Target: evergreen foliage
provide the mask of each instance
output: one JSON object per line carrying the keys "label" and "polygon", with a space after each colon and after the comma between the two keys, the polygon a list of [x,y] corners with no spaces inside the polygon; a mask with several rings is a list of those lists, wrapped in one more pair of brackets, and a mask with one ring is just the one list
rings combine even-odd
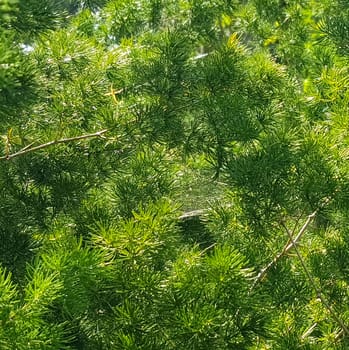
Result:
{"label": "evergreen foliage", "polygon": [[348,215],[349,211],[348,122],[349,111],[348,32],[349,7],[347,1],[259,0],[243,1],[169,0],[133,1],[110,0],[78,1],[0,0],[0,349],[202,349],[347,349],[349,345],[349,252]]}

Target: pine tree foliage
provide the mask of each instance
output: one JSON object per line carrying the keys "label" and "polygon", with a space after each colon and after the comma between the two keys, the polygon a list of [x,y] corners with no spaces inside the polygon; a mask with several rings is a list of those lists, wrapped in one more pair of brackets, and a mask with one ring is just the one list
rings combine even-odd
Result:
{"label": "pine tree foliage", "polygon": [[281,349],[347,349],[349,345],[348,272],[349,258],[348,211],[349,170],[348,165],[348,5],[347,1],[258,0],[244,1],[168,0],[134,1],[110,0],[76,1],[0,0],[0,349]]}

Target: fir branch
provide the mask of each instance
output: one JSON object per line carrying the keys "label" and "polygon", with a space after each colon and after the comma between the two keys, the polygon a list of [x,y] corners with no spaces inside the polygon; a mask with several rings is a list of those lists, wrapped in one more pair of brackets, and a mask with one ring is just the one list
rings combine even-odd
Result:
{"label": "fir branch", "polygon": [[33,145],[31,144],[24,147],[24,148],[17,152],[3,156],[0,157],[0,160],[10,160],[16,157],[24,155],[33,152],[37,151],[41,149],[47,148],[54,145],[63,143],[67,143],[80,140],[97,137],[103,137],[102,135],[107,132],[107,128],[103,130],[91,134],[87,134],[74,137],[66,138],[55,140],[34,147],[30,147]]}

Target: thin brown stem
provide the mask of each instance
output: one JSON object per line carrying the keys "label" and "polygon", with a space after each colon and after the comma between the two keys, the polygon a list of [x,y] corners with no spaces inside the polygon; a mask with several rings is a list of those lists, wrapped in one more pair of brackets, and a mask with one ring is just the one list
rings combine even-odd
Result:
{"label": "thin brown stem", "polygon": [[74,137],[66,138],[55,140],[34,147],[30,147],[33,145],[28,145],[19,151],[5,156],[0,156],[0,160],[10,160],[16,157],[22,156],[26,154],[40,150],[54,145],[63,143],[67,143],[80,140],[97,137],[103,137],[103,136],[107,131],[107,129],[105,129],[94,133],[82,135]]}
{"label": "thin brown stem", "polygon": [[[277,254],[272,261],[270,261],[268,265],[261,269],[251,287],[251,290],[255,288],[255,287],[265,276],[270,269],[272,267],[277,264],[279,260],[289,253],[289,252],[294,246],[294,244],[297,244],[300,240],[304,233],[306,229],[309,225],[315,216],[316,216],[317,210],[308,216],[308,217],[306,221],[298,233],[295,238],[292,237],[296,227],[298,225],[296,224],[292,232],[293,233],[290,233],[287,228],[288,236],[293,238],[292,239],[292,240],[289,238],[286,244],[280,253]],[[283,223],[282,224],[283,227],[286,227]],[[299,219],[297,222],[298,223]]]}
{"label": "thin brown stem", "polygon": [[[314,279],[306,265],[302,256],[300,253],[296,243],[287,227],[285,226],[287,234],[288,234],[289,238],[298,258],[311,286],[316,293],[317,296],[328,311],[333,319],[341,328],[343,332],[347,335],[349,335],[349,331],[347,327],[344,323],[342,319],[340,318],[327,300],[323,294],[321,290],[317,285]],[[314,216],[315,216],[313,212],[308,218],[306,224],[310,218],[308,225]],[[304,228],[303,232],[306,230],[305,224],[302,228]],[[299,236],[297,235],[296,239]]]}

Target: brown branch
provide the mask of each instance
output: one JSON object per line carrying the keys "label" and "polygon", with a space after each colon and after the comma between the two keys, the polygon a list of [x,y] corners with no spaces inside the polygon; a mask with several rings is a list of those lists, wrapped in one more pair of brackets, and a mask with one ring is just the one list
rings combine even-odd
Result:
{"label": "brown branch", "polygon": [[[295,238],[293,238],[293,235],[289,232],[288,228],[287,230],[289,238],[288,245],[285,246],[283,255],[286,255],[294,246],[294,245],[298,243],[302,237],[305,231],[316,215],[318,210],[317,210],[308,216],[306,221],[300,230]],[[283,223],[282,222],[282,226],[286,228],[285,224]]]}
{"label": "brown branch", "polygon": [[[306,265],[297,245],[307,228],[316,215],[319,209],[319,208],[307,217],[306,221],[296,236],[294,238],[293,236],[295,229],[291,232],[283,222],[282,224],[287,234],[289,239],[283,250],[264,268],[260,271],[250,289],[250,293],[255,288],[256,284],[260,282],[264,277],[270,268],[274,265],[284,256],[292,249],[294,249],[304,272],[312,288],[315,292],[317,296],[320,300],[331,316],[334,321],[340,326],[341,330],[340,334],[344,333],[347,337],[349,334],[349,330],[345,323],[338,315],[336,311],[330,304],[324,295],[322,291],[318,286]],[[307,331],[304,336],[304,337],[311,333],[316,326],[316,324],[309,329],[309,334]],[[330,200],[328,197],[320,207],[322,207],[327,204]]]}
{"label": "brown branch", "polygon": [[[325,297],[321,289],[317,285],[313,277],[307,267],[305,263],[301,254],[300,253],[296,243],[292,237],[291,233],[286,227],[286,231],[289,236],[292,246],[295,250],[297,256],[306,275],[311,286],[316,293],[317,296],[328,311],[335,322],[340,326],[342,331],[348,336],[349,334],[349,330],[342,319],[338,316],[336,311],[332,307]],[[305,230],[304,226],[301,228]],[[308,219],[311,217],[309,215]],[[311,214],[312,215],[315,213]]]}
{"label": "brown branch", "polygon": [[182,215],[177,218],[180,220],[185,220],[189,218],[193,218],[197,217],[201,218],[200,217],[207,212],[207,209],[197,209],[199,210],[195,210],[183,213]]}
{"label": "brown branch", "polygon": [[31,144],[26,146],[18,152],[6,155],[7,156],[2,156],[1,155],[0,160],[10,160],[16,157],[20,156],[52,146],[58,144],[81,140],[96,137],[103,137],[102,135],[107,132],[107,129],[105,129],[94,133],[77,136],[76,137],[66,138],[55,140],[34,147],[30,147],[33,145]]}
{"label": "brown branch", "polygon": [[302,340],[306,339],[309,335],[311,335],[314,330],[318,325],[318,324],[316,321],[313,325],[312,323],[312,326],[311,326],[302,334],[301,339]]}
{"label": "brown branch", "polygon": [[[282,222],[282,226],[287,230],[289,238],[286,244],[280,253],[277,254],[274,258],[268,265],[261,269],[256,278],[250,289],[250,290],[254,289],[257,284],[263,279],[272,266],[276,265],[280,259],[287,255],[292,248],[299,242],[304,233],[306,229],[309,225],[316,215],[318,210],[317,210],[308,216],[308,217],[306,221],[294,239],[293,236],[293,232],[294,232],[297,225],[296,223],[294,230],[291,233]],[[298,219],[297,222],[298,224]]]}

